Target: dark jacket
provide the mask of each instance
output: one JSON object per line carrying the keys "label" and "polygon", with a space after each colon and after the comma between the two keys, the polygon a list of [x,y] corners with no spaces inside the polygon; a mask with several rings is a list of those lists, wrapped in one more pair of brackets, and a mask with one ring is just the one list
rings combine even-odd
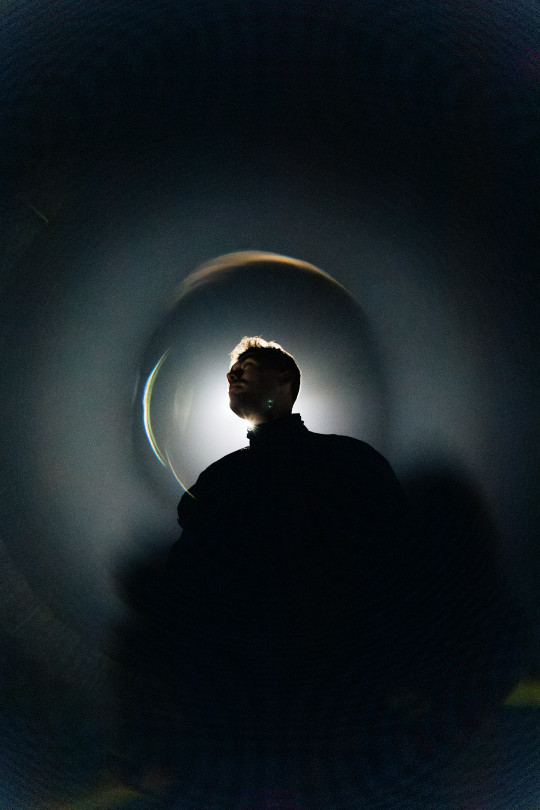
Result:
{"label": "dark jacket", "polygon": [[295,414],[248,431],[249,447],[230,454],[208,467],[180,501],[178,513],[184,533],[171,552],[170,565],[183,624],[178,634],[191,649],[199,649],[202,663],[210,649],[213,666],[221,671],[220,683],[239,684],[244,677],[244,694],[251,694],[251,707],[257,703],[253,693],[275,696],[265,702],[273,719],[302,706],[301,695],[326,693],[330,681],[345,699],[344,688],[362,694],[361,680],[367,676],[380,681],[380,670],[390,671],[381,648],[390,649],[387,625],[396,626],[391,604],[398,591],[393,549],[397,542],[405,496],[388,462],[368,444],[349,437],[313,433],[305,428],[299,415]]}
{"label": "dark jacket", "polygon": [[424,477],[422,486],[410,487],[407,501],[389,463],[369,445],[348,437],[311,433],[296,414],[249,431],[249,447],[228,455],[208,467],[180,501],[178,513],[183,534],[170,553],[167,567],[147,580],[137,634],[147,677],[170,702],[168,715],[216,740],[300,734],[329,740],[378,729],[383,721],[403,735],[400,746],[424,739],[424,721],[445,726],[452,741],[471,725],[471,707],[498,702],[505,687],[507,663],[499,662],[505,605],[495,572],[489,565],[492,536],[467,488],[445,478]]}
{"label": "dark jacket", "polygon": [[395,542],[395,526],[404,503],[402,489],[388,462],[368,444],[349,437],[313,433],[306,428],[297,413],[274,422],[261,425],[248,432],[249,446],[226,456],[208,467],[180,501],[178,512],[183,535],[171,554],[172,563],[182,566],[182,558],[196,560],[225,600],[235,599],[228,587],[234,587],[237,595],[256,600],[261,608],[265,597],[272,601],[274,610],[289,610],[293,603],[299,610],[303,601],[324,598],[344,601],[370,582],[377,567],[388,562],[388,544]]}

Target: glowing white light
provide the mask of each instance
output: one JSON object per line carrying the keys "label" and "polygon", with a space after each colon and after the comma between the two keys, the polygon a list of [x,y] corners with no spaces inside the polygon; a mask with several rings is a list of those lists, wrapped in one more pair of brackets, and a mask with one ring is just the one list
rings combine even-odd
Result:
{"label": "glowing white light", "polygon": [[[293,412],[300,413],[307,427],[319,433],[342,433],[369,440],[380,422],[376,395],[378,382],[376,365],[365,340],[365,319],[358,304],[339,283],[315,267],[291,258],[272,254],[246,253],[220,257],[200,268],[182,283],[178,300],[167,319],[167,333],[151,361],[153,367],[144,391],[144,429],[154,455],[187,492],[201,472],[216,460],[247,445],[247,433],[254,425],[232,413],[228,402],[226,374],[230,349],[242,334],[265,334],[268,339],[279,338],[293,351],[303,372],[302,388]],[[247,298],[241,312],[237,313],[239,295]],[[333,329],[337,318],[340,323],[340,331]],[[306,311],[304,304],[308,299],[311,305]]]}
{"label": "glowing white light", "polygon": [[226,383],[222,378],[222,374],[209,374],[205,379],[201,380],[201,393],[196,416],[197,424],[195,428],[198,438],[199,452],[205,456],[210,462],[224,455],[246,445],[246,432],[251,427],[250,423],[238,417],[230,410]]}

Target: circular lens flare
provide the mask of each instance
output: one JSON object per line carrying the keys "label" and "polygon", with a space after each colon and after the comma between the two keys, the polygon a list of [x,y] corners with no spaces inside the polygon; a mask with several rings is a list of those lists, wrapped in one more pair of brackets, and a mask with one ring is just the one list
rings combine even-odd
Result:
{"label": "circular lens flare", "polygon": [[161,367],[165,361],[170,349],[167,349],[158,361],[152,370],[144,387],[143,398],[143,420],[145,432],[151,447],[155,455],[162,465],[166,467],[166,459],[160,450],[153,431],[150,413],[150,409],[153,387],[158,374]]}
{"label": "circular lens flare", "polygon": [[[234,415],[228,407],[226,374],[229,368],[229,353],[244,335],[258,335],[278,342],[294,355],[302,371],[302,385],[294,411],[300,412],[309,429],[324,433],[344,433],[380,445],[385,426],[383,384],[367,321],[358,303],[339,282],[312,264],[277,254],[254,251],[228,254],[204,264],[182,282],[178,294],[147,349],[142,378],[146,380],[142,392],[142,421],[146,443],[152,450],[151,476],[159,478],[154,459],[187,492],[202,469],[222,456],[245,445],[250,424]],[[160,477],[160,485],[169,485]]]}

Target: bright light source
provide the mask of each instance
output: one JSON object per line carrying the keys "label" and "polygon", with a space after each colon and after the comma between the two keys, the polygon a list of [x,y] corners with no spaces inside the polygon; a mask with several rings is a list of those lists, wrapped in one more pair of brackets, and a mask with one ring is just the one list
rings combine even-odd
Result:
{"label": "bright light source", "polygon": [[377,365],[369,353],[366,321],[358,304],[343,287],[322,271],[304,262],[273,254],[243,253],[221,257],[198,270],[183,282],[178,300],[157,332],[154,344],[149,347],[147,381],[143,395],[143,421],[146,437],[155,455],[172,473],[171,478],[186,490],[193,485],[201,471],[214,461],[247,445],[246,433],[253,425],[233,414],[229,408],[226,375],[229,365],[229,353],[244,335],[260,335],[280,343],[295,356],[302,372],[302,387],[294,411],[300,413],[306,425],[316,432],[352,435],[376,444],[380,442],[381,407]]}

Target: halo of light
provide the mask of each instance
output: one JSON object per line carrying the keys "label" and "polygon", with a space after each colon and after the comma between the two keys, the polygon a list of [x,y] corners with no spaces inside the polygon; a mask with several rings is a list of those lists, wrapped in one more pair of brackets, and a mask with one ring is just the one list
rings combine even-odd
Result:
{"label": "halo of light", "polygon": [[[244,335],[259,335],[279,342],[294,355],[302,371],[302,387],[294,410],[301,413],[309,429],[325,433],[344,433],[380,445],[385,430],[384,385],[366,318],[358,301],[331,275],[308,262],[277,254],[258,251],[245,251],[223,255],[200,266],[182,282],[173,303],[149,342],[141,370],[142,390],[136,407],[141,410],[135,422],[145,430],[137,432],[137,447],[152,478],[161,486],[178,486],[188,491],[201,470],[218,458],[244,445],[248,424],[229,412],[226,379],[230,351]],[[162,474],[164,467],[168,474],[166,484]]]}

